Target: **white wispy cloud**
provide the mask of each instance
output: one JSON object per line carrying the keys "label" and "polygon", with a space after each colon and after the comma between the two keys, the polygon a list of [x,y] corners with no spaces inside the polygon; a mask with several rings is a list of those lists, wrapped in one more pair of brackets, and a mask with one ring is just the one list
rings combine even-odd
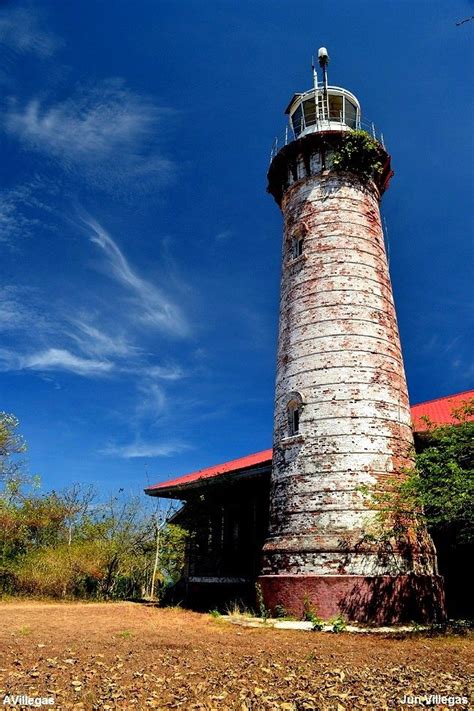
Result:
{"label": "white wispy cloud", "polygon": [[0,16],[0,45],[16,53],[25,54],[31,54],[41,58],[49,57],[62,45],[62,41],[49,30],[45,28],[45,21],[38,9],[26,6],[19,6],[15,7],[3,7]]}
{"label": "white wispy cloud", "polygon": [[149,443],[137,441],[133,443],[124,445],[109,444],[100,451],[101,454],[125,459],[144,458],[149,458],[168,457],[182,452],[191,448],[186,443],[177,441],[165,442]]}
{"label": "white wispy cloud", "polygon": [[125,334],[109,333],[88,321],[81,319],[73,319],[70,324],[77,330],[72,330],[69,335],[77,344],[84,353],[95,356],[129,358],[134,357],[140,354],[141,350],[137,345],[133,344]]}
{"label": "white wispy cloud", "polygon": [[185,375],[185,373],[181,367],[177,365],[162,366],[158,365],[159,366],[151,366],[145,369],[146,376],[153,380],[155,379],[162,380],[174,381],[182,379]]}
{"label": "white wispy cloud", "polygon": [[53,181],[44,176],[35,175],[26,182],[0,191],[0,242],[4,242],[14,249],[19,248],[22,240],[34,236],[38,229],[47,229],[53,233],[57,230],[53,218],[54,209],[52,205],[57,198],[58,194],[61,190],[61,183],[57,180]]}
{"label": "white wispy cloud", "polygon": [[129,262],[113,238],[94,220],[88,216],[82,220],[88,231],[90,250],[99,249],[103,266],[97,288],[79,289],[74,285],[52,298],[47,284],[40,288],[11,285],[0,288],[0,327],[4,332],[4,345],[0,352],[0,371],[30,372],[42,377],[53,377],[56,383],[60,374],[67,373],[92,380],[119,381],[124,384],[124,401],[112,408],[109,415],[122,423],[131,435],[122,442],[110,442],[104,452],[110,456],[128,458],[171,456],[187,447],[178,436],[171,443],[166,436],[158,441],[158,436],[167,420],[168,393],[177,381],[190,375],[183,366],[165,355],[166,349],[162,334],[183,338],[189,334],[189,324],[180,307],[169,294],[180,289],[175,280],[170,286],[168,270],[162,265],[166,281],[163,290],[143,277]]}
{"label": "white wispy cloud", "polygon": [[8,285],[0,288],[0,328],[5,336],[9,334],[14,344],[13,348],[3,348],[0,352],[0,370],[5,371],[33,370],[38,371],[67,371],[88,377],[108,377],[112,374],[117,377],[123,376],[136,381],[137,387],[140,392],[140,402],[153,400],[155,407],[158,403],[158,381],[176,381],[187,375],[182,367],[175,363],[156,363],[156,357],[141,348],[134,340],[134,333],[126,332],[126,323],[121,325],[117,322],[106,327],[98,323],[100,316],[93,313],[88,316],[80,312],[75,316],[70,314],[75,310],[70,306],[64,312],[56,311],[50,302],[47,307],[36,289]]}
{"label": "white wispy cloud", "polygon": [[161,384],[146,379],[137,384],[138,396],[134,412],[134,421],[139,427],[142,422],[152,420],[160,420],[165,410],[167,399],[165,391]]}
{"label": "white wispy cloud", "polygon": [[31,309],[22,303],[22,296],[28,294],[28,290],[12,285],[6,285],[0,288],[0,327],[2,331],[13,330],[21,330],[27,328],[31,322]]}
{"label": "white wispy cloud", "polygon": [[164,331],[174,336],[184,337],[189,334],[189,326],[182,312],[181,308],[153,284],[142,277],[133,269],[116,243],[109,234],[99,223],[89,216],[83,216],[83,221],[92,233],[90,238],[92,242],[100,247],[107,259],[107,263],[111,276],[130,293],[136,307],[134,315],[137,321],[148,328],[153,328]]}
{"label": "white wispy cloud", "polygon": [[84,375],[88,376],[110,372],[114,367],[113,363],[103,360],[85,358],[75,355],[68,350],[56,348],[50,348],[45,351],[34,354],[23,358],[25,368],[40,370],[66,370],[80,375]]}
{"label": "white wispy cloud", "polygon": [[52,316],[52,309],[49,303],[46,307],[37,289],[15,284],[6,284],[0,287],[0,330],[3,335],[3,342],[5,346],[8,338],[15,342],[17,353],[22,351],[27,346],[35,350],[61,335],[62,327]]}
{"label": "white wispy cloud", "polygon": [[233,231],[229,229],[225,229],[220,231],[215,235],[215,241],[218,242],[227,242],[233,235]]}
{"label": "white wispy cloud", "polygon": [[47,156],[68,171],[78,174],[96,186],[105,189],[113,188],[115,193],[126,185],[133,183],[133,189],[139,192],[150,186],[154,188],[172,178],[175,172],[175,164],[163,155],[157,139],[164,130],[165,122],[173,113],[170,109],[157,107],[152,100],[128,89],[121,79],[109,79],[94,86],[81,87],[71,96],[61,101],[49,102],[34,97],[24,105],[12,98],[3,121],[6,131],[20,140],[26,148]]}
{"label": "white wispy cloud", "polygon": [[19,238],[23,238],[31,235],[33,230],[39,223],[39,219],[32,216],[28,209],[31,194],[29,186],[25,185],[0,192],[0,242],[7,242],[14,244]]}
{"label": "white wispy cloud", "polygon": [[59,348],[49,348],[49,349],[26,355],[20,355],[5,349],[0,350],[0,370],[6,371],[15,370],[56,371],[65,371],[88,377],[101,376],[112,371],[114,367],[113,363],[103,360],[86,358],[76,355],[65,349]]}

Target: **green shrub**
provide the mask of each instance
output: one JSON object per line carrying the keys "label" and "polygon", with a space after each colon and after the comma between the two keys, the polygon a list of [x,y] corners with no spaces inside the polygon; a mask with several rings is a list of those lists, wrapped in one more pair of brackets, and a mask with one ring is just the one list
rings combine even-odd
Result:
{"label": "green shrub", "polygon": [[303,620],[311,622],[313,631],[321,631],[324,626],[324,622],[317,614],[310,601],[309,597],[306,593],[303,600]]}
{"label": "green shrub", "polygon": [[273,612],[274,616],[275,617],[279,619],[288,618],[290,617],[290,616],[284,606],[280,604],[275,605]]}
{"label": "green shrub", "polygon": [[340,614],[330,620],[330,624],[332,625],[332,631],[335,633],[339,633],[345,630],[347,626],[347,623],[344,617]]}
{"label": "green shrub", "polygon": [[257,603],[258,616],[265,620],[269,619],[269,610],[266,608],[262,588],[260,584],[258,582],[255,586]]}
{"label": "green shrub", "polygon": [[348,171],[356,174],[366,179],[373,179],[377,177],[381,174],[383,167],[381,160],[382,150],[381,145],[365,131],[361,130],[354,130],[344,134],[341,139],[340,147],[334,152],[332,160],[332,166],[334,170]]}

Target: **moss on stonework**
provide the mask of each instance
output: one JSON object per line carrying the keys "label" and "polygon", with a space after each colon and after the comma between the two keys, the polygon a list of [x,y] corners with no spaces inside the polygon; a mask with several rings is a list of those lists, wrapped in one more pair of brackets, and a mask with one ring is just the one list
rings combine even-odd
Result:
{"label": "moss on stonework", "polygon": [[367,179],[375,179],[381,175],[383,168],[381,157],[382,153],[380,144],[365,131],[361,130],[356,130],[345,133],[341,138],[341,143],[338,149],[334,151],[332,158],[332,168],[339,171],[348,171]]}

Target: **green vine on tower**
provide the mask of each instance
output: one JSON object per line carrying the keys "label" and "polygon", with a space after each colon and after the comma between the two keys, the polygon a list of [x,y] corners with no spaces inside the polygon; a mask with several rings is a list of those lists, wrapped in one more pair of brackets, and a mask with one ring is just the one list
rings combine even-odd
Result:
{"label": "green vine on tower", "polygon": [[348,171],[367,179],[374,179],[381,175],[383,168],[381,160],[382,152],[380,144],[374,139],[364,130],[354,130],[344,134],[339,149],[334,152],[332,159],[333,170]]}

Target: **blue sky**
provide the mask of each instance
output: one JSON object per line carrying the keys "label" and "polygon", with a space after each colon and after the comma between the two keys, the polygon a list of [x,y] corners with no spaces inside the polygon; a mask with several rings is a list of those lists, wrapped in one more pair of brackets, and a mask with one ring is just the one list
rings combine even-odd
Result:
{"label": "blue sky", "polygon": [[95,483],[104,494],[121,487],[136,493],[149,483],[271,446],[281,231],[281,215],[265,189],[271,139],[284,128],[284,109],[293,92],[309,89],[311,55],[323,44],[330,52],[329,82],[351,89],[361,101],[364,116],[383,130],[396,174],[382,204],[388,232],[391,272],[412,403],[472,388],[472,280],[473,100],[472,85],[474,21],[456,27],[456,22],[474,14],[474,3],[468,0],[339,0],[291,3],[278,0],[246,1],[83,0],[77,2],[0,3],[1,160],[0,229],[1,268],[0,409],[17,414],[29,446],[30,470],[40,473],[45,489],[75,482]]}

